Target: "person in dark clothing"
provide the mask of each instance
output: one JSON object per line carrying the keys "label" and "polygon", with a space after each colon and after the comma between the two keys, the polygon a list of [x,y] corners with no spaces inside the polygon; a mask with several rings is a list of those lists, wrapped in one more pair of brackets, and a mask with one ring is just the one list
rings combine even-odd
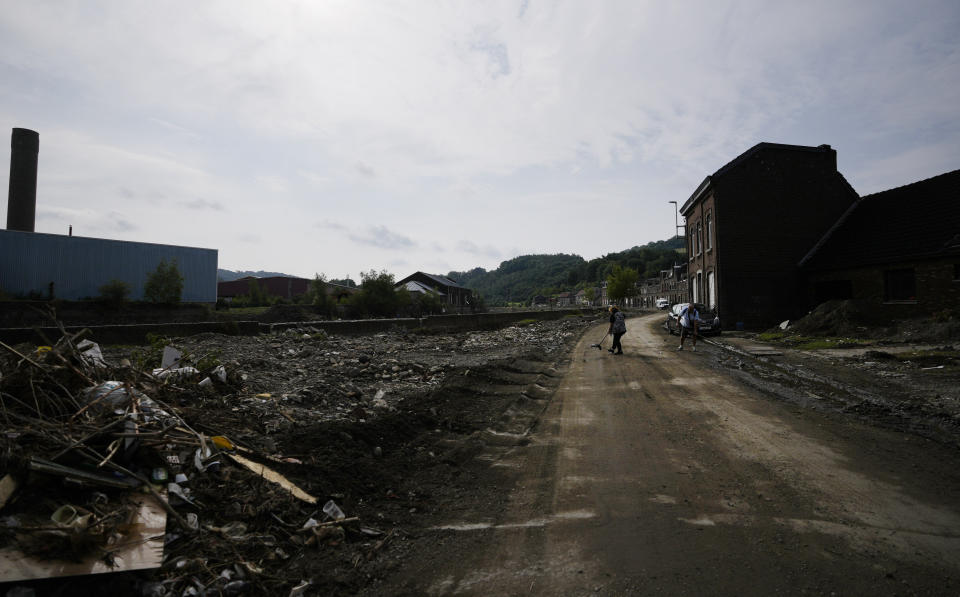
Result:
{"label": "person in dark clothing", "polygon": [[613,337],[612,347],[608,351],[614,354],[623,354],[621,342],[621,337],[626,333],[625,318],[622,312],[615,306],[609,307],[610,317],[610,326],[608,331]]}

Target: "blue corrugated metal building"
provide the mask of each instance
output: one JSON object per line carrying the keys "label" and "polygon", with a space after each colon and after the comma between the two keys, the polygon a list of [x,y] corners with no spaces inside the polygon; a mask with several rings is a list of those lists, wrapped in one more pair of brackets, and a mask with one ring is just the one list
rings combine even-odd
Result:
{"label": "blue corrugated metal building", "polygon": [[175,261],[184,281],[181,300],[185,302],[214,303],[217,297],[217,250],[147,243],[91,238],[9,230],[0,230],[0,290],[11,295],[29,295],[32,291],[47,297],[52,282],[54,297],[69,300],[97,297],[101,286],[115,279],[129,284],[131,301],[143,299],[143,289],[148,275],[156,269],[161,260]]}

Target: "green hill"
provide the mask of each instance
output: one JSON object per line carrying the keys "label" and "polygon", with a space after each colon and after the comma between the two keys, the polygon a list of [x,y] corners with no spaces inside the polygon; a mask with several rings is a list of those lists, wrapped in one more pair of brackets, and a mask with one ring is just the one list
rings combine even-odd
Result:
{"label": "green hill", "polygon": [[496,270],[490,271],[480,268],[462,272],[450,271],[447,276],[462,285],[479,292],[490,306],[502,305],[511,302],[527,302],[534,296],[540,294],[547,296],[561,292],[597,286],[604,281],[615,266],[637,270],[641,279],[659,276],[659,271],[670,268],[679,260],[678,249],[684,248],[684,238],[675,238],[664,241],[657,241],[587,261],[577,255],[558,254],[552,255],[524,255],[502,262]]}

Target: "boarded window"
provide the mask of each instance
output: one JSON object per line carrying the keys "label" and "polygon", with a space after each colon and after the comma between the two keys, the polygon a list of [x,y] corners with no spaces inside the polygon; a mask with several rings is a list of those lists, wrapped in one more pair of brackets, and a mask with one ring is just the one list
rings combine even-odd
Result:
{"label": "boarded window", "polygon": [[898,269],[884,271],[884,301],[916,301],[916,286],[914,269]]}

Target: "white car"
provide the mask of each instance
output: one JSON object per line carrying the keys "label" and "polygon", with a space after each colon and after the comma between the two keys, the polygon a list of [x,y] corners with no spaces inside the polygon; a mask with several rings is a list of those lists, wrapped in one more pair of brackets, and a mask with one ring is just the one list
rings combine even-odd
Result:
{"label": "white car", "polygon": [[668,299],[662,298],[660,298],[656,300],[656,304],[657,308],[663,310],[663,309],[667,309],[669,307],[669,303]]}

